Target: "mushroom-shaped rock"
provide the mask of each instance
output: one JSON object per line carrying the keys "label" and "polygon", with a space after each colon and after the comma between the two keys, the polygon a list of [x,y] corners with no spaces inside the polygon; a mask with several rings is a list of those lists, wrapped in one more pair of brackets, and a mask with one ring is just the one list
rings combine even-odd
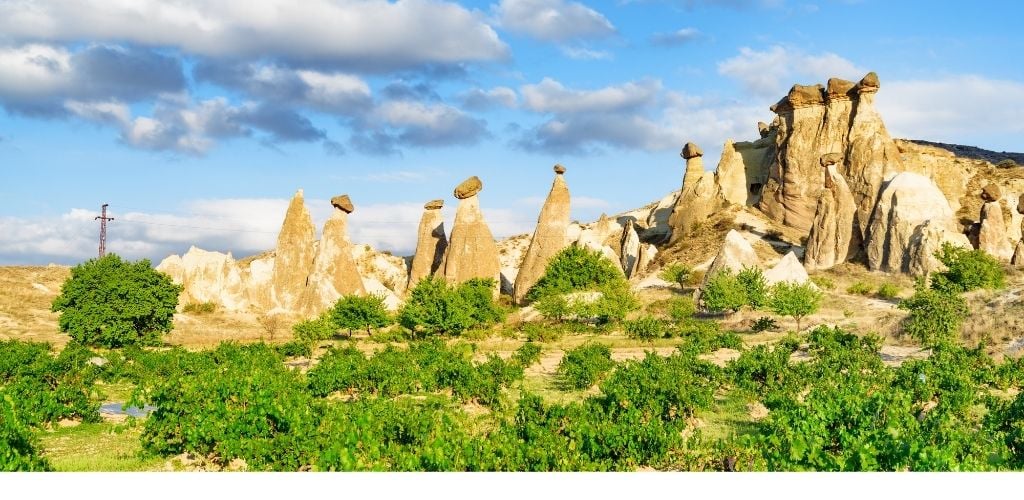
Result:
{"label": "mushroom-shaped rock", "polygon": [[1000,188],[997,184],[993,183],[988,183],[983,189],[981,195],[982,200],[986,202],[994,202],[999,200],[1002,196],[1002,192]]}
{"label": "mushroom-shaped rock", "polygon": [[457,199],[464,200],[476,195],[484,188],[481,180],[476,175],[467,179],[457,186],[454,191],[454,195]]}
{"label": "mushroom-shaped rock", "polygon": [[302,308],[306,314],[315,315],[329,308],[343,296],[352,295],[362,295],[366,293],[362,279],[352,254],[352,244],[349,239],[347,230],[348,216],[351,212],[352,204],[346,195],[340,204],[325,224],[317,249],[312,272],[308,278]]}
{"label": "mushroom-shaped rock", "polygon": [[448,244],[444,226],[444,220],[442,212],[443,200],[434,200],[425,204],[418,230],[417,245],[411,267],[407,289],[412,289],[421,279],[436,274],[441,267]]}
{"label": "mushroom-shaped rock", "polygon": [[314,245],[316,229],[311,216],[304,202],[303,191],[300,189],[291,200],[278,238],[271,282],[271,298],[274,308],[289,312],[298,311],[305,291],[307,280],[312,271],[316,254]]}
{"label": "mushroom-shaped rock", "polygon": [[830,78],[827,83],[827,88],[826,93],[829,99],[829,100],[838,99],[848,99],[856,84],[853,82],[838,78]]}
{"label": "mushroom-shaped rock", "polygon": [[570,193],[564,178],[565,168],[557,164],[554,170],[556,175],[549,193],[540,213],[535,231],[514,283],[513,296],[516,303],[522,303],[529,291],[543,275],[550,260],[568,245],[567,235],[570,219]]}
{"label": "mushroom-shaped rock", "polygon": [[776,265],[764,273],[764,279],[768,285],[773,285],[782,282],[790,282],[802,284],[810,282],[809,276],[805,268],[800,262],[795,253],[791,251],[784,256]]}
{"label": "mushroom-shaped rock", "polygon": [[700,147],[693,143],[689,141],[684,147],[681,152],[680,156],[688,160],[694,158],[703,156],[703,152]]}
{"label": "mushroom-shaped rock", "polygon": [[856,86],[856,90],[861,93],[868,92],[877,92],[880,87],[880,83],[878,75],[874,72],[870,72],[862,78]]}
{"label": "mushroom-shaped rock", "polygon": [[792,87],[787,97],[788,102],[795,108],[818,105],[823,105],[825,101],[823,93],[824,89],[822,85],[805,86],[797,84]]}
{"label": "mushroom-shaped rock", "polygon": [[354,213],[354,206],[349,195],[345,194],[343,195],[337,196],[331,199],[332,206],[349,214]]}

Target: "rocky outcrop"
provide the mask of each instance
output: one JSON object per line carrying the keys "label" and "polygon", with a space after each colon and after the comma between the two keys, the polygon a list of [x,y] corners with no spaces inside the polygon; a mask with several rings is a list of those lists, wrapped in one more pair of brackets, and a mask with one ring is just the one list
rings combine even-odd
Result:
{"label": "rocky outcrop", "polygon": [[733,272],[739,272],[745,267],[751,267],[760,266],[761,262],[751,244],[736,230],[729,230],[719,251],[712,263],[706,271],[704,284],[717,273],[725,269],[729,269]]}
{"label": "rocky outcrop", "polygon": [[647,244],[640,247],[639,257],[633,273],[631,277],[643,276],[654,261],[658,253],[656,246],[652,244]]}
{"label": "rocky outcrop", "polygon": [[515,281],[513,298],[516,303],[522,303],[527,293],[542,277],[549,261],[559,252],[568,245],[567,234],[570,218],[570,193],[564,178],[565,168],[557,164],[554,169],[556,175],[550,191],[539,215],[537,226]]}
{"label": "rocky outcrop", "polygon": [[802,284],[811,282],[806,269],[794,252],[790,251],[777,264],[770,269],[764,272],[765,282],[769,285],[773,285],[782,282],[788,282]]}
{"label": "rocky outcrop", "polygon": [[754,142],[734,142],[728,139],[723,147],[721,158],[716,170],[716,181],[726,202],[733,204],[751,206],[757,204],[760,199],[761,189],[767,179],[771,158],[774,154],[774,144],[769,140],[764,138]]}
{"label": "rocky outcrop", "polygon": [[888,272],[911,272],[911,263],[915,262],[916,271],[929,267],[929,255],[919,255],[946,241],[957,244],[965,242],[959,236],[953,216],[953,211],[937,186],[926,177],[913,173],[905,172],[897,175],[887,183],[880,196],[872,217],[866,244],[868,267],[872,270],[880,270]]}
{"label": "rocky outcrop", "polygon": [[183,257],[172,255],[159,264],[155,269],[169,275],[175,283],[182,285],[183,290],[178,303],[182,305],[211,303],[226,311],[245,311],[249,309],[249,302],[242,272],[230,253],[226,254],[206,251],[193,246]]}
{"label": "rocky outcrop", "polygon": [[726,205],[714,173],[704,171],[701,149],[692,143],[688,143],[682,150],[681,155],[686,161],[686,169],[683,188],[670,218],[670,225],[672,229],[671,243],[675,243],[686,236],[693,233],[694,229],[709,218],[712,213]]}
{"label": "rocky outcrop", "polygon": [[314,315],[336,303],[340,297],[350,295],[365,295],[366,291],[352,255],[352,244],[349,240],[347,231],[348,215],[354,211],[354,207],[348,195],[332,198],[331,202],[335,210],[324,226],[317,250],[312,272],[308,276],[302,310],[309,315]]}
{"label": "rocky outcrop", "polygon": [[419,224],[416,250],[412,262],[407,288],[411,288],[423,278],[434,275],[441,267],[448,244],[444,226],[444,220],[442,211],[444,200],[435,200],[425,204],[423,214]]}
{"label": "rocky outcrop", "polygon": [[944,266],[935,256],[945,243],[949,243],[959,247],[970,248],[970,242],[965,235],[953,231],[948,227],[948,223],[944,223],[933,220],[929,220],[915,230],[909,242],[907,272],[915,276],[923,276],[927,274],[944,270]]}
{"label": "rocky outcrop", "polygon": [[271,286],[273,307],[285,311],[298,311],[304,294],[308,278],[312,271],[315,258],[315,227],[310,214],[304,203],[303,192],[300,188],[291,201],[278,237]]}
{"label": "rocky outcrop", "polygon": [[622,238],[620,256],[622,269],[626,277],[629,278],[633,276],[635,271],[639,268],[639,264],[641,249],[641,243],[632,221],[628,222]]}
{"label": "rocky outcrop", "polygon": [[808,238],[804,260],[804,264],[808,270],[828,269],[846,261],[855,255],[860,245],[859,232],[855,227],[857,207],[849,187],[842,175],[837,172],[836,164],[842,158],[835,154],[823,155],[820,162],[825,169],[824,190],[819,198],[815,213],[815,217]]}
{"label": "rocky outcrop", "polygon": [[[1002,207],[999,201],[989,201],[982,206],[980,228],[978,234],[978,248],[998,259],[1010,263],[1014,253],[1014,245],[1007,236],[1007,226],[1004,220]],[[998,200],[1000,195],[986,196],[985,199],[993,199]]]}
{"label": "rocky outcrop", "polygon": [[495,280],[496,293],[500,284],[500,265],[496,243],[480,209],[478,193],[482,190],[482,182],[475,176],[466,180],[455,189],[455,197],[460,200],[443,265],[444,269],[443,276],[451,283],[461,283],[474,278],[485,278]]}

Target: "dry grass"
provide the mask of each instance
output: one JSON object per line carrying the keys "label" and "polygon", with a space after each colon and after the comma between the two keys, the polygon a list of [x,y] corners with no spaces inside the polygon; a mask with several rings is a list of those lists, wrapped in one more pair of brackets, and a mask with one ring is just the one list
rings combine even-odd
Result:
{"label": "dry grass", "polygon": [[41,342],[48,342],[62,348],[68,341],[67,335],[59,335],[57,330],[58,314],[50,311],[51,303],[59,294],[62,285],[70,274],[70,268],[61,266],[45,267],[6,267],[0,267],[0,339],[16,339]]}

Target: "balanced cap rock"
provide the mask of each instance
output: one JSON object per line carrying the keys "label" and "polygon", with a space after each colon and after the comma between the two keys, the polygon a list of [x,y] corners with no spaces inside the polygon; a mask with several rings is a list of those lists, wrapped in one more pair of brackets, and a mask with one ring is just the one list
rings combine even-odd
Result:
{"label": "balanced cap rock", "polygon": [[981,195],[982,199],[987,202],[991,202],[998,201],[1002,197],[1002,193],[1000,188],[997,184],[993,183],[988,183],[983,189]]}
{"label": "balanced cap rock", "polygon": [[703,153],[699,146],[689,141],[684,147],[681,152],[681,157],[688,160],[694,158],[703,156]]}
{"label": "balanced cap rock", "polygon": [[332,206],[349,214],[354,213],[354,206],[348,194],[343,195],[337,196],[331,199]]}
{"label": "balanced cap rock", "polygon": [[354,211],[354,207],[348,195],[342,195],[331,199],[332,205],[337,209],[325,223],[317,250],[312,272],[308,278],[303,301],[303,312],[309,315],[316,315],[335,304],[342,296],[355,295],[365,295],[366,291],[355,261],[352,254],[352,244],[349,239],[347,231],[348,215]]}
{"label": "balanced cap rock", "polygon": [[457,199],[464,200],[476,195],[484,188],[482,182],[478,177],[474,176],[467,179],[455,188],[454,195]]}
{"label": "balanced cap rock", "polygon": [[455,191],[455,196],[460,199],[443,264],[445,279],[451,283],[462,283],[474,278],[495,279],[495,292],[500,284],[500,262],[496,243],[480,209],[478,193],[483,189],[481,180],[474,176],[463,182]]}
{"label": "balanced cap rock", "polygon": [[443,264],[444,256],[448,246],[448,242],[445,232],[443,215],[441,211],[444,204],[444,200],[433,200],[425,204],[418,231],[417,244],[411,267],[407,289],[411,289],[423,278],[436,274]]}
{"label": "balanced cap rock", "polygon": [[567,232],[570,220],[570,192],[564,179],[565,167],[557,165],[553,168],[556,176],[539,216],[536,228],[514,284],[513,297],[516,303],[522,303],[529,291],[543,275],[550,260],[568,245]]}
{"label": "balanced cap rock", "polygon": [[440,199],[436,199],[438,200],[434,200],[427,202],[424,206],[424,210],[439,210],[443,208],[444,204],[444,200]]}
{"label": "balanced cap rock", "polygon": [[561,175],[565,174],[567,170],[565,167],[560,164],[556,164],[553,168],[554,172],[559,175]]}

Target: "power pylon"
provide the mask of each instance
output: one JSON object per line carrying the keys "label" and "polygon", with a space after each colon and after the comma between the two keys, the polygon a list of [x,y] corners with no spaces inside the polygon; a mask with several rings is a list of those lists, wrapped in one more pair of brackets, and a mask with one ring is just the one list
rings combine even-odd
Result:
{"label": "power pylon", "polygon": [[104,258],[106,251],[107,225],[108,221],[114,221],[113,217],[107,217],[107,212],[108,204],[103,204],[101,216],[95,217],[95,220],[100,220],[100,228],[99,251],[98,253],[100,258]]}

